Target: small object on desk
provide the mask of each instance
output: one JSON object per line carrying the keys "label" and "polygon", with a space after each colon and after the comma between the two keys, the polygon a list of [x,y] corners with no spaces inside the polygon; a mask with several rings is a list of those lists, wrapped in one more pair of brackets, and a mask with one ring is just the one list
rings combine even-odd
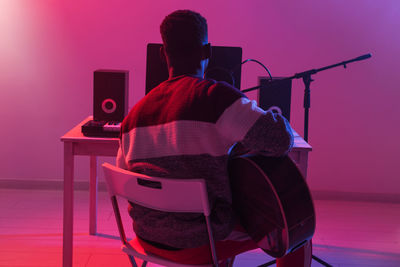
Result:
{"label": "small object on desk", "polygon": [[119,137],[121,124],[120,122],[106,121],[99,121],[91,120],[82,125],[81,130],[84,136],[93,137],[108,137],[115,138]]}
{"label": "small object on desk", "polygon": [[103,130],[106,132],[117,132],[119,134],[121,126],[121,123],[119,122],[108,122],[103,126]]}

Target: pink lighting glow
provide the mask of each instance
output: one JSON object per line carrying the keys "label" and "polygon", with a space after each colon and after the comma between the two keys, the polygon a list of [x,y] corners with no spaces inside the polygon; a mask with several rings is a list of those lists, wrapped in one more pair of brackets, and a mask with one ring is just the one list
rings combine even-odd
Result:
{"label": "pink lighting glow", "polygon": [[[367,53],[373,53],[372,59],[350,65],[347,69],[337,68],[317,74],[311,86],[310,142],[314,149],[310,156],[309,169],[309,183],[313,190],[368,193],[398,194],[400,172],[397,166],[397,156],[400,146],[397,141],[400,92],[397,88],[400,81],[398,70],[400,39],[398,32],[400,25],[399,4],[395,0],[381,2],[371,1],[291,1],[275,2],[258,0],[249,2],[241,1],[161,1],[143,2],[123,0],[115,1],[46,1],[0,0],[0,95],[1,123],[9,128],[1,132],[0,177],[22,179],[62,179],[62,155],[59,137],[92,112],[92,75],[95,68],[126,69],[130,71],[130,107],[144,95],[146,43],[160,42],[159,25],[164,16],[176,8],[188,8],[197,10],[207,18],[209,25],[209,39],[212,44],[219,45],[242,46],[245,58],[254,58],[268,66],[274,76],[288,76],[298,72],[331,64]],[[303,111],[302,107],[303,85],[300,80],[293,83],[292,106],[292,124],[301,135],[303,124]],[[245,64],[242,71],[242,89],[255,86],[259,76],[267,75],[258,65]],[[86,180],[87,162],[83,159],[77,162],[77,178]],[[29,140],[22,129],[29,129]],[[249,93],[250,98],[255,98],[255,93]],[[20,168],[22,162],[26,168]]]}
{"label": "pink lighting glow", "polygon": [[[399,203],[349,202],[340,199],[400,201],[399,135],[400,97],[400,0],[311,0],[305,1],[225,0],[160,0],[144,1],[122,0],[75,0],[63,1],[41,0],[0,0],[0,182],[19,182],[23,185],[61,185],[63,177],[63,145],[59,138],[83,119],[92,114],[93,72],[98,69],[117,69],[129,71],[129,109],[145,95],[146,47],[147,43],[160,43],[159,25],[165,16],[176,9],[194,9],[208,19],[210,44],[221,46],[239,46],[243,48],[243,59],[254,58],[266,65],[274,76],[281,77],[351,59],[367,53],[373,54],[371,59],[317,73],[311,85],[311,98],[309,142],[313,149],[309,154],[307,182],[313,194],[335,200],[317,200],[317,228],[314,240],[317,252],[323,252],[341,266],[346,262],[356,266],[386,258],[399,262],[400,248]],[[0,265],[35,263],[59,267],[62,256],[62,191],[16,190],[4,190],[0,194],[0,227],[4,231],[0,238]],[[91,266],[128,264],[126,256],[119,250],[120,240],[113,239],[117,234],[107,193],[99,192],[99,218],[106,218],[98,226],[103,235],[91,236],[87,235],[88,213],[88,193],[76,190],[74,237],[74,265]],[[303,135],[303,81],[293,80],[290,123],[299,134]],[[258,64],[246,64],[242,66],[241,89],[257,86],[259,77],[268,75]],[[89,182],[89,157],[77,156],[75,162],[75,180]],[[105,161],[114,162],[114,158],[99,158],[98,165]],[[257,98],[256,91],[247,94],[252,100]],[[99,168],[100,184],[105,180]],[[93,251],[101,256],[91,256]]]}

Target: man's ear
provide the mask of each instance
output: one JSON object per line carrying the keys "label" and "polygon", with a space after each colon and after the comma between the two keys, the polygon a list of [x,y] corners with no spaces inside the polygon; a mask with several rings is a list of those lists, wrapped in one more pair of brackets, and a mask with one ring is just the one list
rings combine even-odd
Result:
{"label": "man's ear", "polygon": [[202,54],[202,60],[209,59],[211,58],[212,54],[211,44],[209,43],[204,45],[202,51],[203,49]]}
{"label": "man's ear", "polygon": [[166,58],[164,45],[161,45],[160,50],[160,57],[162,61],[162,62],[166,62]]}

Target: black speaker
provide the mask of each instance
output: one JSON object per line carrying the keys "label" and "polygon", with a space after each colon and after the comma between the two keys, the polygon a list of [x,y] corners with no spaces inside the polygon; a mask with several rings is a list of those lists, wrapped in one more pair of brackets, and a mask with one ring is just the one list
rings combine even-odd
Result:
{"label": "black speaker", "polygon": [[292,80],[288,79],[278,78],[273,78],[271,82],[270,78],[261,77],[259,80],[260,88],[258,92],[258,99],[259,105],[262,109],[267,110],[272,110],[273,112],[277,112],[284,116],[287,120],[291,121],[290,120],[291,92]]}
{"label": "black speaker", "polygon": [[96,121],[112,121],[121,122],[127,114],[128,110],[128,82],[129,72],[124,70],[94,70],[93,97],[93,119]]}

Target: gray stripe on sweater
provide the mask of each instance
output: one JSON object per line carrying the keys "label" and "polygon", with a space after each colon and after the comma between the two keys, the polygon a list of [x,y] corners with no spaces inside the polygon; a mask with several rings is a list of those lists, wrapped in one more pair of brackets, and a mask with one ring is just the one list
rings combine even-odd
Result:
{"label": "gray stripe on sweater", "polygon": [[[231,204],[231,194],[227,170],[227,164],[228,156],[215,157],[203,154],[204,155],[182,156],[173,156],[141,160],[136,160],[129,163],[129,170],[151,176],[190,179],[200,178],[205,179],[210,202],[211,214],[211,219],[215,240],[223,240],[232,230],[235,222]],[[141,237],[148,240],[157,242],[174,247],[181,248],[198,247],[209,243],[208,236],[204,216],[200,214],[192,214],[170,213],[157,211],[143,207],[132,203],[129,212],[134,221],[133,225],[135,233]]]}

